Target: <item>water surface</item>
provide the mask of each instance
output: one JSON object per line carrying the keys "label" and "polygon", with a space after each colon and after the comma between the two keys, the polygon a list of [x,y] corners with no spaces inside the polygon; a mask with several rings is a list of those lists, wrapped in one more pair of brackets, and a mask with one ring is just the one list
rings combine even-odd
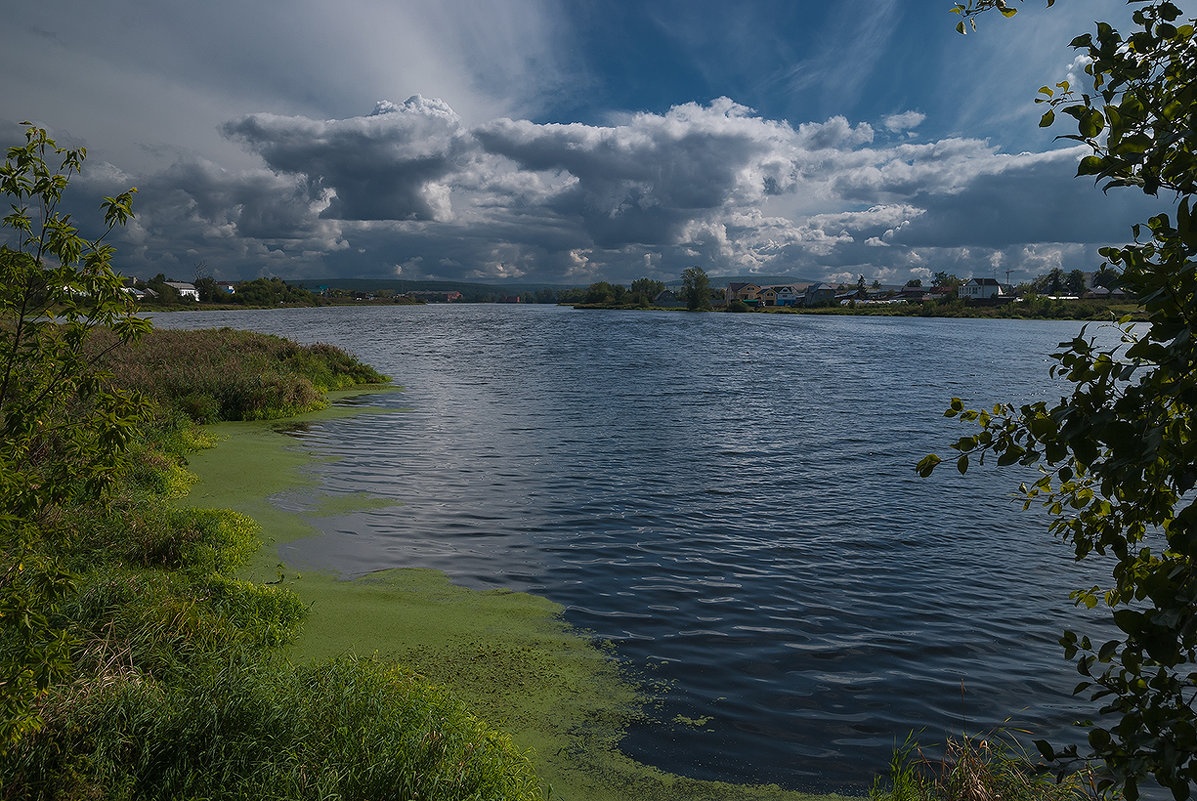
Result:
{"label": "water surface", "polygon": [[351,576],[389,567],[433,567],[470,587],[530,590],[566,605],[568,620],[616,644],[616,653],[647,686],[664,687],[653,721],[632,728],[623,747],[645,762],[695,777],[819,790],[863,790],[913,728],[933,740],[950,730],[984,731],[1009,719],[1041,736],[1065,738],[1078,709],[1069,695],[1076,678],[1055,640],[1080,618],[1066,594],[1100,578],[1046,534],[1044,519],[1008,499],[1021,477],[1011,470],[979,469],[962,478],[947,464],[929,481],[917,478],[912,464],[969,430],[941,414],[952,395],[974,404],[1058,398],[1046,354],[1081,328],[1069,322],[574,311],[555,307],[441,305],[169,314],[156,318],[159,327],[233,326],[344,346],[408,388],[378,401],[407,412],[324,423],[300,435],[313,450],[342,458],[315,468],[332,492],[371,492],[404,505],[324,520],[324,535],[291,545],[283,555],[296,566],[333,568]]}

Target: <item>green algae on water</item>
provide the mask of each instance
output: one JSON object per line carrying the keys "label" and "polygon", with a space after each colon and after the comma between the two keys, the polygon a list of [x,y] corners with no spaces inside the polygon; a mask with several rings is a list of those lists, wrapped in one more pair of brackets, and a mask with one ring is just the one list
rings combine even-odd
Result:
{"label": "green algae on water", "polygon": [[[256,581],[282,581],[310,610],[300,637],[285,653],[290,660],[303,664],[344,656],[372,657],[401,663],[434,683],[444,685],[480,717],[509,732],[519,747],[531,750],[532,761],[551,797],[578,801],[724,801],[813,801],[816,797],[771,786],[747,786],[697,780],[665,773],[631,759],[617,748],[628,723],[641,718],[646,700],[605,648],[562,620],[563,607],[539,596],[502,590],[476,591],[452,584],[443,572],[424,569],[391,569],[350,581],[325,573],[296,574],[279,563],[278,544],[318,533],[306,517],[396,504],[366,495],[334,496],[320,490],[316,480],[303,469],[317,458],[267,423],[225,423],[209,428],[222,440],[216,448],[193,455],[189,467],[200,479],[185,502],[191,505],[227,507],[254,517],[262,526],[263,547],[241,576]],[[292,420],[307,423],[373,411],[371,406],[336,406]],[[267,499],[285,492],[304,492],[310,512],[298,513],[281,510]]]}

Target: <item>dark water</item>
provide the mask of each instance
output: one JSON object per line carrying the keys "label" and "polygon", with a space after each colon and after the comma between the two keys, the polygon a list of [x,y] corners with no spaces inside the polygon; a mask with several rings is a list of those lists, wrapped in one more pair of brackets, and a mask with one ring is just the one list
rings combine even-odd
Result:
{"label": "dark water", "polygon": [[911,466],[969,429],[941,416],[950,396],[974,403],[1058,397],[1046,354],[1079,330],[1079,323],[578,311],[553,307],[428,306],[164,315],[160,327],[234,326],[345,346],[408,388],[378,401],[410,411],[327,423],[302,436],[313,449],[344,458],[317,468],[331,491],[366,491],[403,501],[402,507],[335,518],[321,536],[291,547],[288,561],[358,574],[389,567],[433,566],[467,586],[526,589],[565,604],[568,620],[612,642],[635,675],[669,684],[655,722],[631,729],[623,747],[642,760],[689,776],[817,790],[863,790],[913,728],[933,741],[949,730],[983,731],[1006,721],[1064,741],[1078,709],[1069,695],[1076,676],[1055,642],[1062,628],[1079,624],[1067,591],[1101,579],[1090,564],[1082,571],[1045,531],[1044,518],[1008,500],[1021,477],[1013,470],[980,469],[961,478],[949,464],[924,481]]}

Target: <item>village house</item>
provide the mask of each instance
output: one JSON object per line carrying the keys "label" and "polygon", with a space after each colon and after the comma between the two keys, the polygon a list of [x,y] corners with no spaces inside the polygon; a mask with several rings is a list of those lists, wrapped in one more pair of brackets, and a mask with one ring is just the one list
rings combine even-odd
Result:
{"label": "village house", "polygon": [[752,283],[738,282],[728,283],[728,285],[724,292],[725,303],[729,303],[735,300],[739,300],[749,305],[756,305],[760,303],[760,294],[762,287]]}
{"label": "village house", "polygon": [[959,286],[958,291],[958,297],[967,300],[990,300],[1004,295],[1001,285],[995,278],[973,278]]}
{"label": "village house", "polygon": [[[802,294],[795,285],[788,284],[786,285],[775,285],[767,288],[773,291],[774,306],[785,307],[796,305],[802,296]],[[764,291],[762,291],[762,298],[764,295]]]}
{"label": "village house", "polygon": [[182,282],[166,281],[165,285],[175,289],[181,300],[188,300],[199,301],[199,294],[197,288],[191,282]]}
{"label": "village house", "polygon": [[679,296],[672,290],[666,289],[656,295],[653,300],[652,305],[660,307],[672,308],[686,305]]}
{"label": "village house", "polygon": [[829,305],[834,303],[837,292],[836,286],[821,282],[807,286],[803,302],[808,307],[822,305]]}

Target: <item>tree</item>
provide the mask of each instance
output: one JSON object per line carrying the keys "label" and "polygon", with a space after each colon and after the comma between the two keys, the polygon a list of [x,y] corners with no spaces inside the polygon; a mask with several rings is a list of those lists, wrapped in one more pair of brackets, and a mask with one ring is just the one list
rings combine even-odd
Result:
{"label": "tree", "polygon": [[1064,289],[1070,295],[1080,296],[1085,290],[1085,277],[1083,272],[1078,269],[1074,269],[1067,274],[1064,283]]}
{"label": "tree", "polygon": [[700,311],[709,310],[711,306],[709,278],[703,269],[697,266],[685,269],[682,274],[683,283],[682,294],[686,301],[687,307],[690,311]]}
{"label": "tree", "polygon": [[630,288],[630,293],[632,296],[632,302],[642,306],[648,306],[660,293],[664,291],[665,287],[663,282],[645,277],[632,281]]}
{"label": "tree", "polygon": [[905,285],[907,287],[921,287],[922,283],[921,279],[915,278],[907,281]]}
{"label": "tree", "polygon": [[616,297],[616,293],[615,286],[606,281],[599,281],[591,284],[587,289],[585,302],[589,304],[599,304],[610,305],[615,303]]}
{"label": "tree", "polygon": [[1101,269],[1097,271],[1093,280],[1094,286],[1102,287],[1110,289],[1114,289],[1120,287],[1120,276],[1118,271],[1111,269],[1104,264]]}
{"label": "tree", "polygon": [[947,289],[956,290],[962,282],[955,274],[944,271],[936,271],[933,277],[933,286]]}
{"label": "tree", "polygon": [[0,189],[13,209],[2,221],[7,240],[0,248],[0,752],[40,725],[35,703],[69,668],[70,636],[53,622],[57,603],[72,590],[72,579],[50,547],[61,534],[60,509],[71,502],[99,497],[108,488],[145,410],[137,396],[109,389],[97,364],[102,357],[87,347],[89,334],[100,325],[112,328],[118,343],[134,339],[149,328],[149,323],[134,316],[134,303],[110,265],[114,249],[103,242],[109,231],[131,218],[132,190],[102,201],[105,233],[93,242],[82,238],[60,205],[71,175],[80,172],[86,151],[59,148],[45,131],[26,122],[26,144],[9,148],[0,176]]}
{"label": "tree", "polygon": [[195,274],[193,283],[198,293],[200,302],[210,303],[218,301],[222,293],[216,281],[212,276],[204,260],[195,265]]}
{"label": "tree", "polygon": [[[1019,487],[1026,507],[1040,502],[1052,516],[1051,531],[1073,547],[1077,560],[1102,554],[1113,562],[1107,585],[1078,589],[1071,594],[1076,604],[1108,606],[1120,635],[1102,644],[1068,631],[1060,641],[1083,679],[1075,690],[1101,702],[1102,719],[1086,723],[1091,756],[1100,759],[1131,801],[1138,797],[1138,783],[1149,776],[1184,800],[1197,782],[1197,459],[1197,239],[1192,203],[1197,187],[1197,50],[1193,22],[1183,23],[1178,6],[1166,0],[1134,0],[1133,33],[1124,37],[1106,21],[1070,44],[1092,62],[1085,69],[1088,85],[1080,95],[1065,81],[1039,91],[1048,107],[1040,125],[1052,125],[1058,112],[1075,120],[1077,133],[1065,137],[1085,144],[1092,152],[1078,163],[1078,176],[1093,176],[1103,189],[1135,187],[1152,196],[1166,189],[1170,210],[1132,227],[1134,243],[1101,250],[1109,269],[1121,269],[1121,284],[1140,297],[1151,325],[1142,328],[1121,320],[1123,347],[1099,348],[1084,331],[1054,354],[1054,372],[1073,386],[1057,404],[995,405],[992,410],[970,410],[955,398],[946,413],[976,423],[981,430],[954,443],[956,468],[966,473],[971,461],[995,457],[998,464],[1038,467],[1039,479]],[[955,9],[972,22],[975,15],[996,7],[1008,16],[1015,11],[998,0],[971,0]],[[1038,748],[1049,758],[1077,758],[1077,748],[1057,749],[1041,741]],[[919,473],[929,475],[942,460],[932,454],[918,464]]]}
{"label": "tree", "polygon": [[867,286],[863,274],[860,274],[857,281],[856,286],[857,290],[861,292],[865,291]]}

